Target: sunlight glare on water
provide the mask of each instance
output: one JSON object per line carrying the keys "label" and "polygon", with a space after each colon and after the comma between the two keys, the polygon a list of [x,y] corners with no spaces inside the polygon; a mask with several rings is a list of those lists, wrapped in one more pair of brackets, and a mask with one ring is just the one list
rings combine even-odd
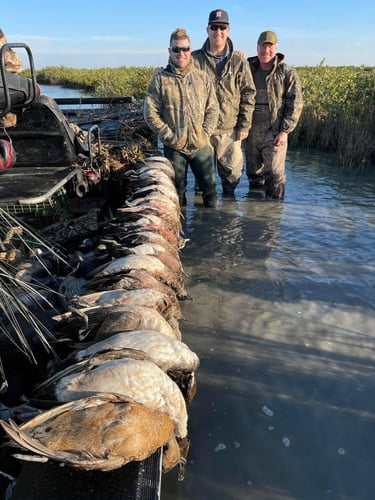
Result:
{"label": "sunlight glare on water", "polygon": [[187,288],[194,301],[182,304],[186,320],[181,327],[185,341],[202,358],[198,374],[198,393],[189,410],[191,430],[191,459],[184,484],[176,483],[172,472],[162,480],[163,499],[217,498],[222,499],[266,499],[375,498],[375,485],[366,474],[375,464],[375,452],[368,439],[375,415],[373,354],[375,329],[374,294],[375,201],[373,176],[344,171],[323,155],[292,151],[288,155],[286,196],[284,202],[265,200],[260,190],[249,194],[246,176],[242,178],[234,200],[221,200],[218,210],[203,209],[200,195],[193,195],[193,179],[189,177],[188,202],[184,226],[188,242],[182,253]]}

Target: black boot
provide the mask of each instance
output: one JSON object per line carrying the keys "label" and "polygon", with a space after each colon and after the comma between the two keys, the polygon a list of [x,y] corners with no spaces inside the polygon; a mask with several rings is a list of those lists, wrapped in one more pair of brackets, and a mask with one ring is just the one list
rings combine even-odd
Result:
{"label": "black boot", "polygon": [[281,183],[272,183],[271,185],[266,188],[266,197],[276,199],[280,199],[280,200],[284,199],[285,188],[285,184]]}
{"label": "black boot", "polygon": [[217,194],[210,195],[204,194],[203,197],[203,203],[205,207],[213,208],[217,208],[218,204]]}
{"label": "black boot", "polygon": [[249,178],[249,188],[252,189],[256,189],[263,188],[265,185],[265,179],[261,176],[255,175],[250,177]]}
{"label": "black boot", "polygon": [[228,197],[233,198],[235,193],[236,184],[232,184],[225,180],[222,180],[222,194],[224,197]]}

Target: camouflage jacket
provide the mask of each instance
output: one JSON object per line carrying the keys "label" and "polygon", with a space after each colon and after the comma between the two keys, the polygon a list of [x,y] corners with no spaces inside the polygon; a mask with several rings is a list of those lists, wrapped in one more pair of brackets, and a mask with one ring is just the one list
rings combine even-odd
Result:
{"label": "camouflage jacket", "polygon": [[235,128],[240,132],[248,132],[251,125],[252,117],[255,105],[255,86],[246,60],[233,52],[233,42],[228,37],[229,55],[222,72],[221,76],[217,76],[215,69],[215,63],[212,56],[207,52],[208,38],[202,48],[192,52],[193,62],[195,66],[205,71],[212,81],[213,81],[220,108],[220,112],[218,124],[215,133],[218,134]]}
{"label": "camouflage jacket", "polygon": [[[296,126],[301,115],[303,107],[302,85],[295,69],[283,62],[285,58],[283,54],[277,53],[275,59],[274,67],[266,79],[267,91],[271,116],[271,125],[275,135],[282,131],[288,133],[292,132]],[[258,56],[247,58],[253,75],[260,65]]]}
{"label": "camouflage jacket", "polygon": [[200,149],[209,144],[209,139],[217,123],[219,112],[218,104],[212,82],[204,72],[197,69],[190,63],[183,71],[170,62],[166,68],[154,74],[147,90],[144,103],[144,119],[153,132],[158,134],[162,142],[171,148],[188,154]]}

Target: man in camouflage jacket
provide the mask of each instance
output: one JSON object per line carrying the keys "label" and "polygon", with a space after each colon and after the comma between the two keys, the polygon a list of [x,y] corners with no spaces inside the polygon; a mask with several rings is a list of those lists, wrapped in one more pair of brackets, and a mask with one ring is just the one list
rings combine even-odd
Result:
{"label": "man in camouflage jacket", "polygon": [[230,29],[228,13],[221,9],[216,9],[209,14],[207,31],[208,37],[201,49],[192,52],[193,63],[196,67],[206,72],[214,84],[220,108],[219,120],[216,128],[211,137],[211,145],[213,146],[219,175],[221,179],[223,188],[223,195],[232,196],[241,176],[243,168],[242,142],[248,135],[255,103],[255,86],[246,60],[234,51],[233,44],[229,36]]}
{"label": "man in camouflage jacket", "polygon": [[302,88],[296,70],[285,63],[283,54],[276,52],[278,40],[276,34],[272,31],[265,31],[259,35],[257,48],[258,56],[248,58],[249,64],[257,91],[256,96],[256,103],[251,128],[246,143],[246,171],[250,184],[250,189],[265,186],[267,196],[272,198],[283,199],[286,179],[285,172],[285,163],[288,144],[288,134],[294,130],[302,113],[303,105]]}
{"label": "man in camouflage jacket", "polygon": [[164,154],[173,164],[175,171],[175,183],[181,205],[186,205],[187,167],[190,166],[202,191],[204,206],[215,207],[217,203],[217,196],[214,164],[212,150],[209,143],[210,137],[216,127],[219,112],[218,104],[212,82],[206,74],[194,67],[191,61],[191,53],[189,37],[184,29],[180,28],[171,33],[169,51],[170,57],[167,67],[154,73],[146,94],[144,105],[144,116],[146,122],[153,132],[157,134],[164,145]]}

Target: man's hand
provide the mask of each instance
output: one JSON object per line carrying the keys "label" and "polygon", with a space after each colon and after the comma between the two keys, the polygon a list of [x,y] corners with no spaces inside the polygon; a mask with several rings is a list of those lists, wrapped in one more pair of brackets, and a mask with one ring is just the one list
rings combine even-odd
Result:
{"label": "man's hand", "polygon": [[233,52],[242,58],[245,59],[246,57],[245,53],[239,50],[236,50]]}
{"label": "man's hand", "polygon": [[274,141],[274,145],[279,146],[281,146],[287,143],[287,133],[282,131],[275,137]]}
{"label": "man's hand", "polygon": [[236,135],[236,139],[237,141],[241,141],[247,138],[248,136],[248,132],[237,132]]}

